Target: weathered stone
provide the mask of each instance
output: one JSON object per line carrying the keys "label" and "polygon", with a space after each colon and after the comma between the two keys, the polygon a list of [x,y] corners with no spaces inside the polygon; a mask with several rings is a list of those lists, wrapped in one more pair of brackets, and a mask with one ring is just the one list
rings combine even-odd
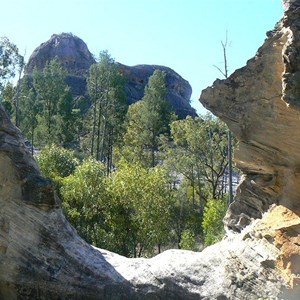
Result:
{"label": "weathered stone", "polygon": [[[63,33],[59,35],[55,34],[47,41],[36,48],[30,57],[24,73],[31,75],[35,66],[40,70],[44,67],[47,61],[57,57],[61,64],[69,72],[66,78],[66,82],[70,87],[70,89],[74,96],[85,96],[88,102],[86,83],[86,78],[89,68],[95,61],[86,44],[80,38],[68,33]],[[177,73],[168,67],[153,65],[139,65],[130,67],[117,63],[121,73],[123,73],[126,79],[126,84],[125,89],[127,93],[129,105],[141,99],[144,94],[144,90],[149,78],[153,73],[155,69],[164,70],[166,73],[167,99],[180,118],[184,118],[188,115],[196,116],[196,111],[190,106],[190,99],[192,92],[190,84]]]}
{"label": "weathered stone", "polygon": [[267,38],[255,57],[248,61],[246,66],[236,71],[226,80],[216,80],[213,85],[202,91],[200,98],[202,104],[227,123],[230,129],[238,139],[239,143],[234,155],[236,164],[244,173],[243,178],[234,201],[229,208],[224,221],[228,231],[240,232],[255,219],[261,219],[259,228],[265,232],[261,236],[266,238],[281,251],[276,260],[276,267],[281,269],[286,279],[293,288],[290,295],[285,294],[284,299],[296,299],[300,297],[299,284],[299,275],[298,264],[300,260],[300,239],[299,220],[300,202],[299,194],[300,182],[299,170],[300,164],[300,141],[298,137],[300,133],[300,124],[299,120],[300,112],[300,62],[299,58],[300,50],[300,1],[284,1],[285,9],[285,14],[274,30],[269,32]]}

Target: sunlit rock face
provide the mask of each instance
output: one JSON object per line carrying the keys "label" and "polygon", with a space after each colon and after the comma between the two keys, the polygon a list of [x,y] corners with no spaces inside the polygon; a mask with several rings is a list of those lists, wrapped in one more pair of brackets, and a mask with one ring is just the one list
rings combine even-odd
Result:
{"label": "sunlit rock face", "polygon": [[[53,34],[49,40],[43,43],[34,50],[30,57],[24,73],[31,75],[35,67],[39,70],[43,69],[47,61],[57,58],[62,66],[66,69],[68,73],[66,78],[66,82],[69,86],[71,91],[74,96],[85,96],[88,102],[86,83],[86,79],[90,66],[96,62],[95,58],[93,57],[84,41],[71,33],[64,33],[60,34]],[[144,65],[128,66],[118,63],[118,67],[120,71],[124,76],[126,80],[125,89],[128,99],[128,104],[131,104],[141,99],[144,95],[144,90],[150,76],[153,74],[154,70],[158,69],[166,72],[166,83],[167,93],[166,97],[171,106],[176,112],[180,119],[184,118],[188,115],[196,116],[196,110],[190,106],[190,99],[192,92],[192,88],[188,82],[172,69],[164,66],[154,65]]]}
{"label": "sunlit rock face", "polygon": [[[212,111],[226,122],[239,140],[239,147],[235,153],[236,161],[244,176],[234,203],[230,206],[225,221],[228,235],[220,242],[199,252],[176,250],[169,250],[150,259],[129,259],[102,249],[96,249],[81,239],[63,216],[59,201],[50,182],[42,176],[34,160],[26,149],[23,138],[19,130],[11,124],[2,107],[0,109],[0,299],[45,299],[49,300],[68,299],[121,299],[136,300],[197,299],[215,300],[237,299],[255,300],[260,299],[300,299],[299,281],[300,267],[300,238],[299,160],[299,129],[300,117],[298,105],[297,65],[298,37],[296,29],[298,17],[296,8],[300,7],[299,1],[288,1],[285,16],[273,31],[268,33],[268,38],[255,57],[248,62],[247,66],[237,71],[225,81],[217,80],[213,86],[203,91],[201,101]],[[290,2],[294,10],[287,9]]]}
{"label": "sunlit rock face", "polygon": [[[300,222],[299,218],[300,208],[300,138],[300,1],[284,1],[285,14],[274,30],[267,33],[268,38],[257,52],[256,56],[248,61],[246,66],[236,71],[226,80],[216,80],[212,86],[202,91],[200,99],[204,106],[225,121],[239,142],[234,154],[236,164],[244,175],[239,187],[234,201],[230,207],[225,218],[225,225],[228,231],[240,232],[255,219],[261,219],[257,228],[260,236],[269,240],[280,252],[276,259],[276,266],[280,268],[288,281],[294,287],[294,291],[299,283],[300,241]],[[300,291],[296,297],[300,297]]]}

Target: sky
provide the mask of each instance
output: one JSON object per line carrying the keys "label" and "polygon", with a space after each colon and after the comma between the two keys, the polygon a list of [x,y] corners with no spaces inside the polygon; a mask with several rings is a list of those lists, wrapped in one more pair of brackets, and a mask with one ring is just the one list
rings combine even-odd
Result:
{"label": "sky", "polygon": [[266,32],[273,29],[276,23],[283,16],[282,0],[50,0],[1,0],[0,36],[6,36],[17,45],[21,53],[27,61],[34,49],[47,40],[55,33],[70,32],[84,40],[91,52],[97,56],[103,50],[108,50],[109,54],[117,61],[125,65],[150,64],[163,65],[171,68],[188,81],[192,87],[191,105],[202,115],[206,112],[198,100],[202,90],[213,83],[216,78],[224,78],[215,66],[223,69],[224,63],[221,41],[225,41],[227,32],[227,57],[229,73],[245,65],[248,59],[254,56],[257,50],[266,37]]}

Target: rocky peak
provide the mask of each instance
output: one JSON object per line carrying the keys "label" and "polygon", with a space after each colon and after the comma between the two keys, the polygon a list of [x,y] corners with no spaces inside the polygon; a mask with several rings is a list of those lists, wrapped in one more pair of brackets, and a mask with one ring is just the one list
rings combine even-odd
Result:
{"label": "rocky peak", "polygon": [[85,44],[83,40],[74,35],[70,33],[63,33],[61,34],[53,34],[49,40],[43,43],[38,47],[34,51],[30,57],[25,71],[27,73],[32,73],[34,67],[41,69],[45,66],[46,62],[51,60],[57,57],[63,67],[67,70],[70,75],[87,75],[89,68],[95,61],[93,56],[88,49],[87,45]]}

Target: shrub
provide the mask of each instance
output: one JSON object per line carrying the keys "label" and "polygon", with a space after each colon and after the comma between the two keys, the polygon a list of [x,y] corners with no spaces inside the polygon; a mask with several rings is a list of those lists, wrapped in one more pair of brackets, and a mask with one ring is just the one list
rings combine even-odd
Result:
{"label": "shrub", "polygon": [[206,246],[213,244],[221,240],[224,234],[223,219],[225,215],[227,207],[225,199],[209,199],[204,209],[204,215],[202,225],[205,237],[204,242]]}

